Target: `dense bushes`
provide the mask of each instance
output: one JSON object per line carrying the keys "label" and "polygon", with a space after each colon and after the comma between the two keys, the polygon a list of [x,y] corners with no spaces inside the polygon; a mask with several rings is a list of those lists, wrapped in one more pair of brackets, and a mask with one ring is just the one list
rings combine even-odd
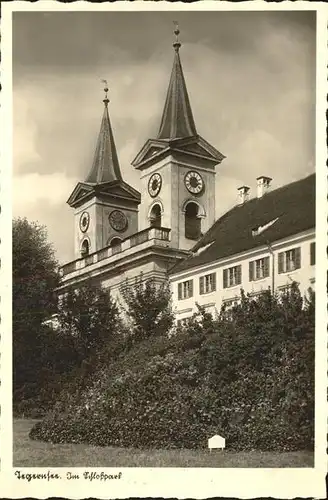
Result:
{"label": "dense bushes", "polygon": [[31,430],[31,438],[54,442],[86,442],[91,444],[149,448],[193,448],[206,447],[208,437],[219,432],[227,438],[227,447],[234,449],[282,450],[313,449],[314,403],[314,296],[310,294],[310,301],[304,303],[295,285],[280,300],[266,292],[255,301],[243,295],[241,305],[228,312],[222,311],[218,320],[213,320],[201,310],[188,324],[173,335],[151,336],[134,344],[127,352],[122,350],[112,357],[108,349],[108,359],[91,378],[85,377],[83,387],[79,384],[63,391],[53,411]]}

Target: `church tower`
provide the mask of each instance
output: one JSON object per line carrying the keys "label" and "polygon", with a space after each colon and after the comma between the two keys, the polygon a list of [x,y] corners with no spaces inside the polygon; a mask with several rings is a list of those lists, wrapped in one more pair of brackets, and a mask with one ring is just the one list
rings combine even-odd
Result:
{"label": "church tower", "polygon": [[215,166],[221,163],[225,157],[197,133],[183,72],[179,53],[181,45],[179,38],[179,30],[176,24],[175,34],[176,38],[173,44],[174,52],[174,62],[159,130],[156,138],[148,140],[131,164],[140,171],[142,187],[142,198],[139,222],[141,230],[151,226],[166,227],[171,229],[170,240],[171,247],[181,250],[187,250],[193,247],[195,243],[211,226],[215,220]]}
{"label": "church tower", "polygon": [[138,206],[140,202],[140,193],[123,181],[109,116],[108,107],[109,102],[107,85],[106,83],[103,115],[92,167],[85,181],[79,182],[66,202],[75,209],[75,259],[81,258],[98,251],[108,246],[116,246],[123,240],[138,231]]}

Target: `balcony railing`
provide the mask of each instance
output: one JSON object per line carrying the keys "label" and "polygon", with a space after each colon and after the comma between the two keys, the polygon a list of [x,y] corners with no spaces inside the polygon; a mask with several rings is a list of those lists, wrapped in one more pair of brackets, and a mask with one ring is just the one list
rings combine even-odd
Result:
{"label": "balcony railing", "polygon": [[170,229],[164,228],[150,227],[127,238],[117,245],[106,247],[83,258],[67,263],[60,268],[60,272],[61,276],[65,276],[73,272],[108,258],[114,255],[120,254],[128,249],[136,246],[151,240],[169,241]]}

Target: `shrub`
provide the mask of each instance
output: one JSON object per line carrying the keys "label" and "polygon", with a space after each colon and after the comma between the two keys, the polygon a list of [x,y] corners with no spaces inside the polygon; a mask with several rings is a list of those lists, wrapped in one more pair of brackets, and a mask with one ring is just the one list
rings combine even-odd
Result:
{"label": "shrub", "polygon": [[172,336],[149,337],[136,344],[127,352],[121,351],[112,363],[104,364],[84,387],[78,386],[71,390],[63,392],[55,408],[31,432],[31,438],[54,442],[82,442],[91,444],[145,448],[207,448],[207,439],[218,432],[227,438],[227,448],[238,450],[267,450],[282,451],[308,448],[313,450],[314,377],[314,302],[304,303],[294,285],[288,295],[280,299],[265,292],[256,302],[243,294],[242,303],[227,316],[224,311],[217,320],[213,320],[200,309],[188,325]]}

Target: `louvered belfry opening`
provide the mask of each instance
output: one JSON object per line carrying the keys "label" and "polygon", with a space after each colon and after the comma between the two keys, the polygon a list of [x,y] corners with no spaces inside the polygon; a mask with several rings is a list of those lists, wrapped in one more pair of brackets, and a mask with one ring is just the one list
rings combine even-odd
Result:
{"label": "louvered belfry opening", "polygon": [[153,206],[153,207],[150,214],[150,226],[160,228],[161,226],[161,207],[157,204]]}
{"label": "louvered belfry opening", "polygon": [[199,208],[197,204],[193,202],[187,204],[185,211],[185,236],[187,239],[198,240],[201,235],[201,220],[198,214]]}

